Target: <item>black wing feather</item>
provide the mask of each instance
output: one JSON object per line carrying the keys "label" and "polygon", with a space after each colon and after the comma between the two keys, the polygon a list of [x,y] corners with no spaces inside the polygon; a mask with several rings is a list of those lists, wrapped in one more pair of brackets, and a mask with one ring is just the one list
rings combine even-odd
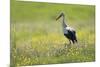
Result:
{"label": "black wing feather", "polygon": [[68,30],[68,34],[64,34],[68,39],[72,40],[73,44],[75,40],[77,42],[76,36],[76,32],[74,31]]}

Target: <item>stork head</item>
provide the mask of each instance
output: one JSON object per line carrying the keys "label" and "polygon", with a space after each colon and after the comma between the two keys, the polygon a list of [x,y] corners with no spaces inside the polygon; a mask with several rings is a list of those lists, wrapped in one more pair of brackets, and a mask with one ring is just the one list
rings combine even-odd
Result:
{"label": "stork head", "polygon": [[63,12],[56,18],[57,21],[60,17],[64,16],[64,13]]}

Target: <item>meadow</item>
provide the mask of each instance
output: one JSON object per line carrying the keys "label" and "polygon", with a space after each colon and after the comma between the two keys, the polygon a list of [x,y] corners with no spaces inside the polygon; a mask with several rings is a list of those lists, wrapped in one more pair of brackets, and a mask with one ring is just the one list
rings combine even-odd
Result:
{"label": "meadow", "polygon": [[[11,3],[11,29],[10,27],[11,31],[11,55],[10,53],[11,61],[11,67],[23,66],[32,65],[49,64],[68,63],[86,62],[90,62],[95,61],[95,6],[93,5],[80,5],[64,4],[48,3],[32,2],[28,2],[16,1],[12,0]],[[60,20],[56,21],[56,17],[58,16],[60,12],[64,12],[65,14],[66,20],[68,25],[76,29],[77,35],[78,43],[69,45],[69,43],[68,39],[65,38],[62,31],[62,27],[61,22]]]}

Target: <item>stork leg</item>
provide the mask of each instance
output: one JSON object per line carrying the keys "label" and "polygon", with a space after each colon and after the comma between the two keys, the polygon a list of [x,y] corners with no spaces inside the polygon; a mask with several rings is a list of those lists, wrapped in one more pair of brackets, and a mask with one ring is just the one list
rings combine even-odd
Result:
{"label": "stork leg", "polygon": [[71,40],[69,38],[69,44],[71,44]]}
{"label": "stork leg", "polygon": [[78,42],[76,38],[75,42],[76,40],[76,44]]}
{"label": "stork leg", "polygon": [[73,45],[75,42],[75,40],[72,40]]}
{"label": "stork leg", "polygon": [[66,42],[64,48],[67,48],[67,45]]}

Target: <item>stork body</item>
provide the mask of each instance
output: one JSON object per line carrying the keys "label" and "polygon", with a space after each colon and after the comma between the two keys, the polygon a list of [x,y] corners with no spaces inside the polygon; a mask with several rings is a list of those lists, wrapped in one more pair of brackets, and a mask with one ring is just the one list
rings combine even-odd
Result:
{"label": "stork body", "polygon": [[74,45],[75,42],[77,42],[76,33],[76,31],[72,28],[68,26],[65,22],[65,18],[64,13],[62,13],[57,17],[56,21],[57,20],[61,17],[62,17],[62,24],[63,32],[65,37],[68,38],[68,39],[71,45],[71,41]]}

